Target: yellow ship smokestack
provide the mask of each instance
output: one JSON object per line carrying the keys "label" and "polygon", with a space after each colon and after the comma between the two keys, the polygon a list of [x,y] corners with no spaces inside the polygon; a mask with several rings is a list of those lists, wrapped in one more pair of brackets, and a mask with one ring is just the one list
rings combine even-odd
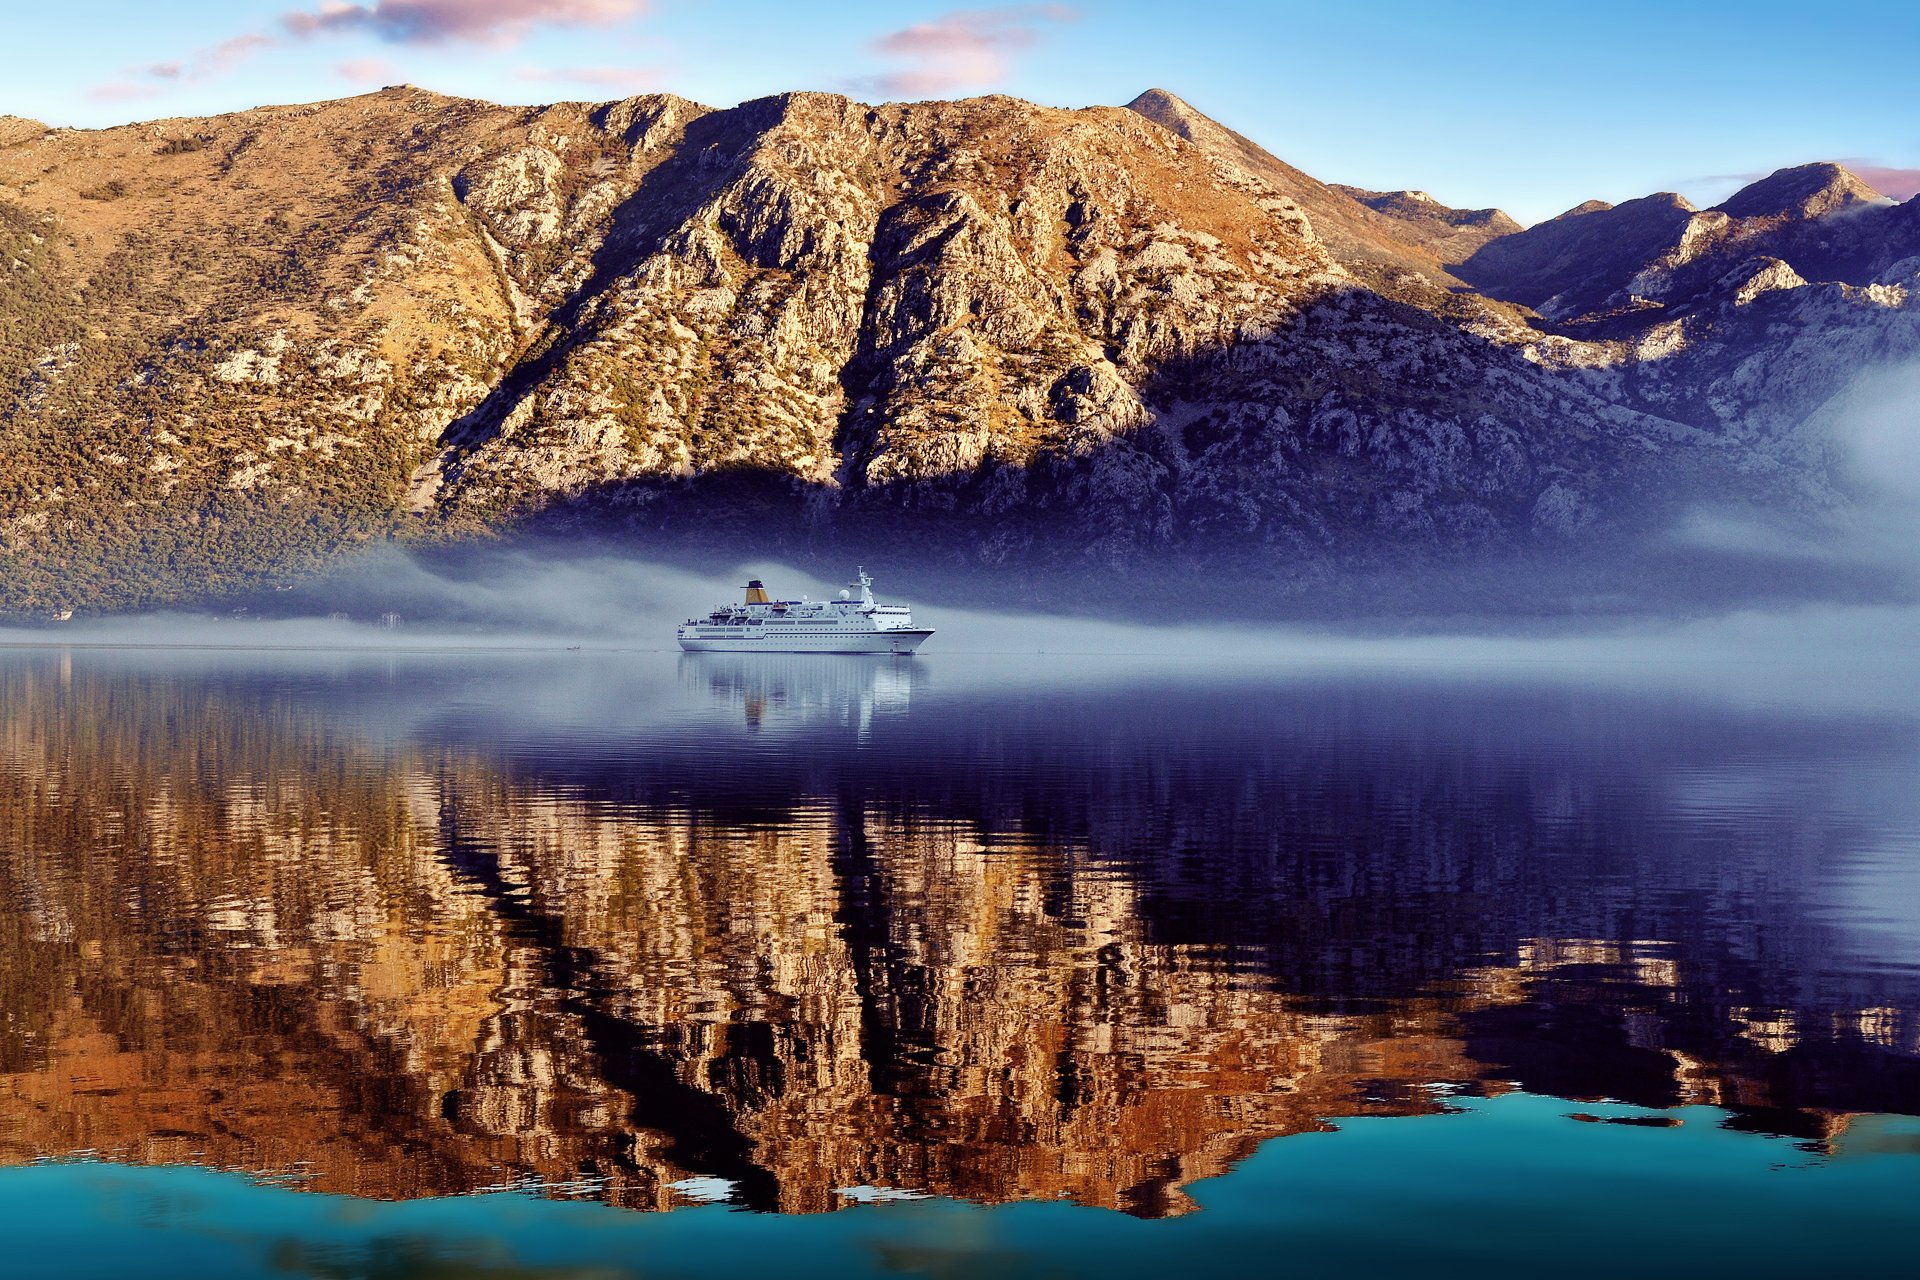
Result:
{"label": "yellow ship smokestack", "polygon": [[753,578],[747,585],[745,603],[749,605],[770,603],[769,597],[761,580]]}

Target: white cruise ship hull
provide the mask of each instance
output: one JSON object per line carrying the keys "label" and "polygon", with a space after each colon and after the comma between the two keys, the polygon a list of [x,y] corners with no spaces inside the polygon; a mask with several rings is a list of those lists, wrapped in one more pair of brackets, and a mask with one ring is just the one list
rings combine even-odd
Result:
{"label": "white cruise ship hull", "polygon": [[900,629],[865,631],[824,632],[820,634],[782,634],[787,629],[778,627],[749,628],[736,635],[701,635],[691,629],[683,629],[678,639],[681,648],[686,652],[869,654],[911,654],[933,633],[930,629]]}

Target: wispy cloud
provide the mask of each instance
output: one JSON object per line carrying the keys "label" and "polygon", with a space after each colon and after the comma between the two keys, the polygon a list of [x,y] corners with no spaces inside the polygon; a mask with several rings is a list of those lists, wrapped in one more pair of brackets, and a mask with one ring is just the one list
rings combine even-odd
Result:
{"label": "wispy cloud", "polygon": [[345,3],[329,0],[315,9],[297,10],[283,15],[282,24],[297,36],[364,33],[395,44],[479,43],[502,45],[518,43],[537,27],[610,26],[632,19],[647,11],[649,0],[376,0],[372,3]]}
{"label": "wispy cloud", "polygon": [[1902,168],[1882,166],[1861,161],[1842,162],[1865,182],[1883,194],[1896,199],[1908,199],[1920,193],[1920,168]]}
{"label": "wispy cloud", "polygon": [[[330,35],[363,35],[396,45],[472,44],[502,46],[517,44],[536,29],[616,25],[644,14],[651,0],[370,0],[369,4],[324,0],[316,5],[283,13],[280,22],[286,33],[300,39]],[[281,42],[271,35],[252,33],[233,37],[181,59],[152,62],[126,68],[121,75],[92,87],[88,96],[104,103],[157,97],[173,86],[210,79],[228,72],[244,60]],[[604,66],[555,71],[549,76],[528,76],[590,84],[627,85],[652,81],[653,70]],[[404,77],[399,69],[382,58],[356,57],[334,64],[335,73],[361,83],[391,83]]]}
{"label": "wispy cloud", "polygon": [[[1833,161],[1885,196],[1901,200],[1920,194],[1920,168],[1906,168],[1887,166],[1863,157],[1842,157]],[[1695,180],[1700,187],[1713,191],[1731,192],[1771,176],[1773,170],[1757,171],[1705,175]]]}
{"label": "wispy cloud", "polygon": [[172,85],[206,80],[222,75],[275,43],[272,37],[259,34],[243,34],[201,49],[186,59],[152,62],[128,68],[120,78],[93,86],[88,95],[98,101],[124,101],[156,96]]}
{"label": "wispy cloud", "polygon": [[657,87],[667,80],[667,69],[659,65],[600,65],[594,66],[554,67],[522,66],[514,74],[521,80],[537,83],[587,86],[619,91],[628,94],[646,91]]}
{"label": "wispy cloud", "polygon": [[344,60],[334,65],[334,70],[339,76],[357,83],[370,84],[393,84],[403,78],[399,70],[392,62],[378,57],[363,57]]}
{"label": "wispy cloud", "polygon": [[166,85],[148,80],[138,80],[129,76],[95,84],[88,89],[87,96],[93,101],[105,103],[133,101],[157,96],[165,91]]}
{"label": "wispy cloud", "polygon": [[904,65],[897,70],[862,80],[859,85],[891,96],[914,97],[940,96],[962,88],[983,89],[1001,84],[1011,72],[1014,57],[1035,45],[1050,28],[1077,20],[1078,14],[1068,6],[1047,4],[952,11],[932,20],[902,28],[872,43],[872,51]]}

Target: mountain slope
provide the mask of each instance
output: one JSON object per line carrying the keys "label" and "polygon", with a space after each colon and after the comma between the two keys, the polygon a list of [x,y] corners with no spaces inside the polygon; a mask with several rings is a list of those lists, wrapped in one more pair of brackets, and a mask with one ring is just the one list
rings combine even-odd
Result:
{"label": "mountain slope", "polygon": [[1378,213],[1342,189],[1322,183],[1265,151],[1253,142],[1204,115],[1183,100],[1164,90],[1152,89],[1134,98],[1126,107],[1190,141],[1231,171],[1252,177],[1301,208],[1336,261],[1372,286],[1389,289],[1413,276],[1441,286],[1456,283],[1437,257],[1391,218]]}
{"label": "mountain slope", "polygon": [[[1486,541],[1542,525],[1571,532],[1595,517],[1594,481],[1630,499],[1633,459],[1676,447],[1685,431],[1614,408],[1546,377],[1518,351],[1367,289],[1341,268],[1297,206],[1252,174],[1213,167],[1209,153],[1124,111],[1055,111],[1005,99],[866,108],[824,95],[789,95],[707,118],[730,141],[684,173],[668,164],[632,226],[610,236],[605,287],[561,321],[477,412],[455,425],[438,468],[440,509],[490,519],[559,501],[646,509],[678,482],[730,475],[800,479],[855,527],[963,520],[965,548],[992,561],[1056,543],[1120,563],[1174,543],[1323,552],[1353,537]],[[1539,424],[1571,412],[1580,431],[1543,434]]]}

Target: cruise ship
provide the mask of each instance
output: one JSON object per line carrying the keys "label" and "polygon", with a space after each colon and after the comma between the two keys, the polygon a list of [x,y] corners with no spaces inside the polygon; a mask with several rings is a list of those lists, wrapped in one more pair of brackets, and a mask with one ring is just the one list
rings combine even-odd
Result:
{"label": "cruise ship", "polygon": [[691,652],[834,653],[911,654],[934,632],[914,626],[908,606],[880,604],[874,598],[871,578],[862,568],[835,601],[812,601],[804,596],[794,601],[773,601],[759,578],[748,582],[744,603],[724,606],[703,618],[689,619],[678,627],[677,638],[682,649]]}

